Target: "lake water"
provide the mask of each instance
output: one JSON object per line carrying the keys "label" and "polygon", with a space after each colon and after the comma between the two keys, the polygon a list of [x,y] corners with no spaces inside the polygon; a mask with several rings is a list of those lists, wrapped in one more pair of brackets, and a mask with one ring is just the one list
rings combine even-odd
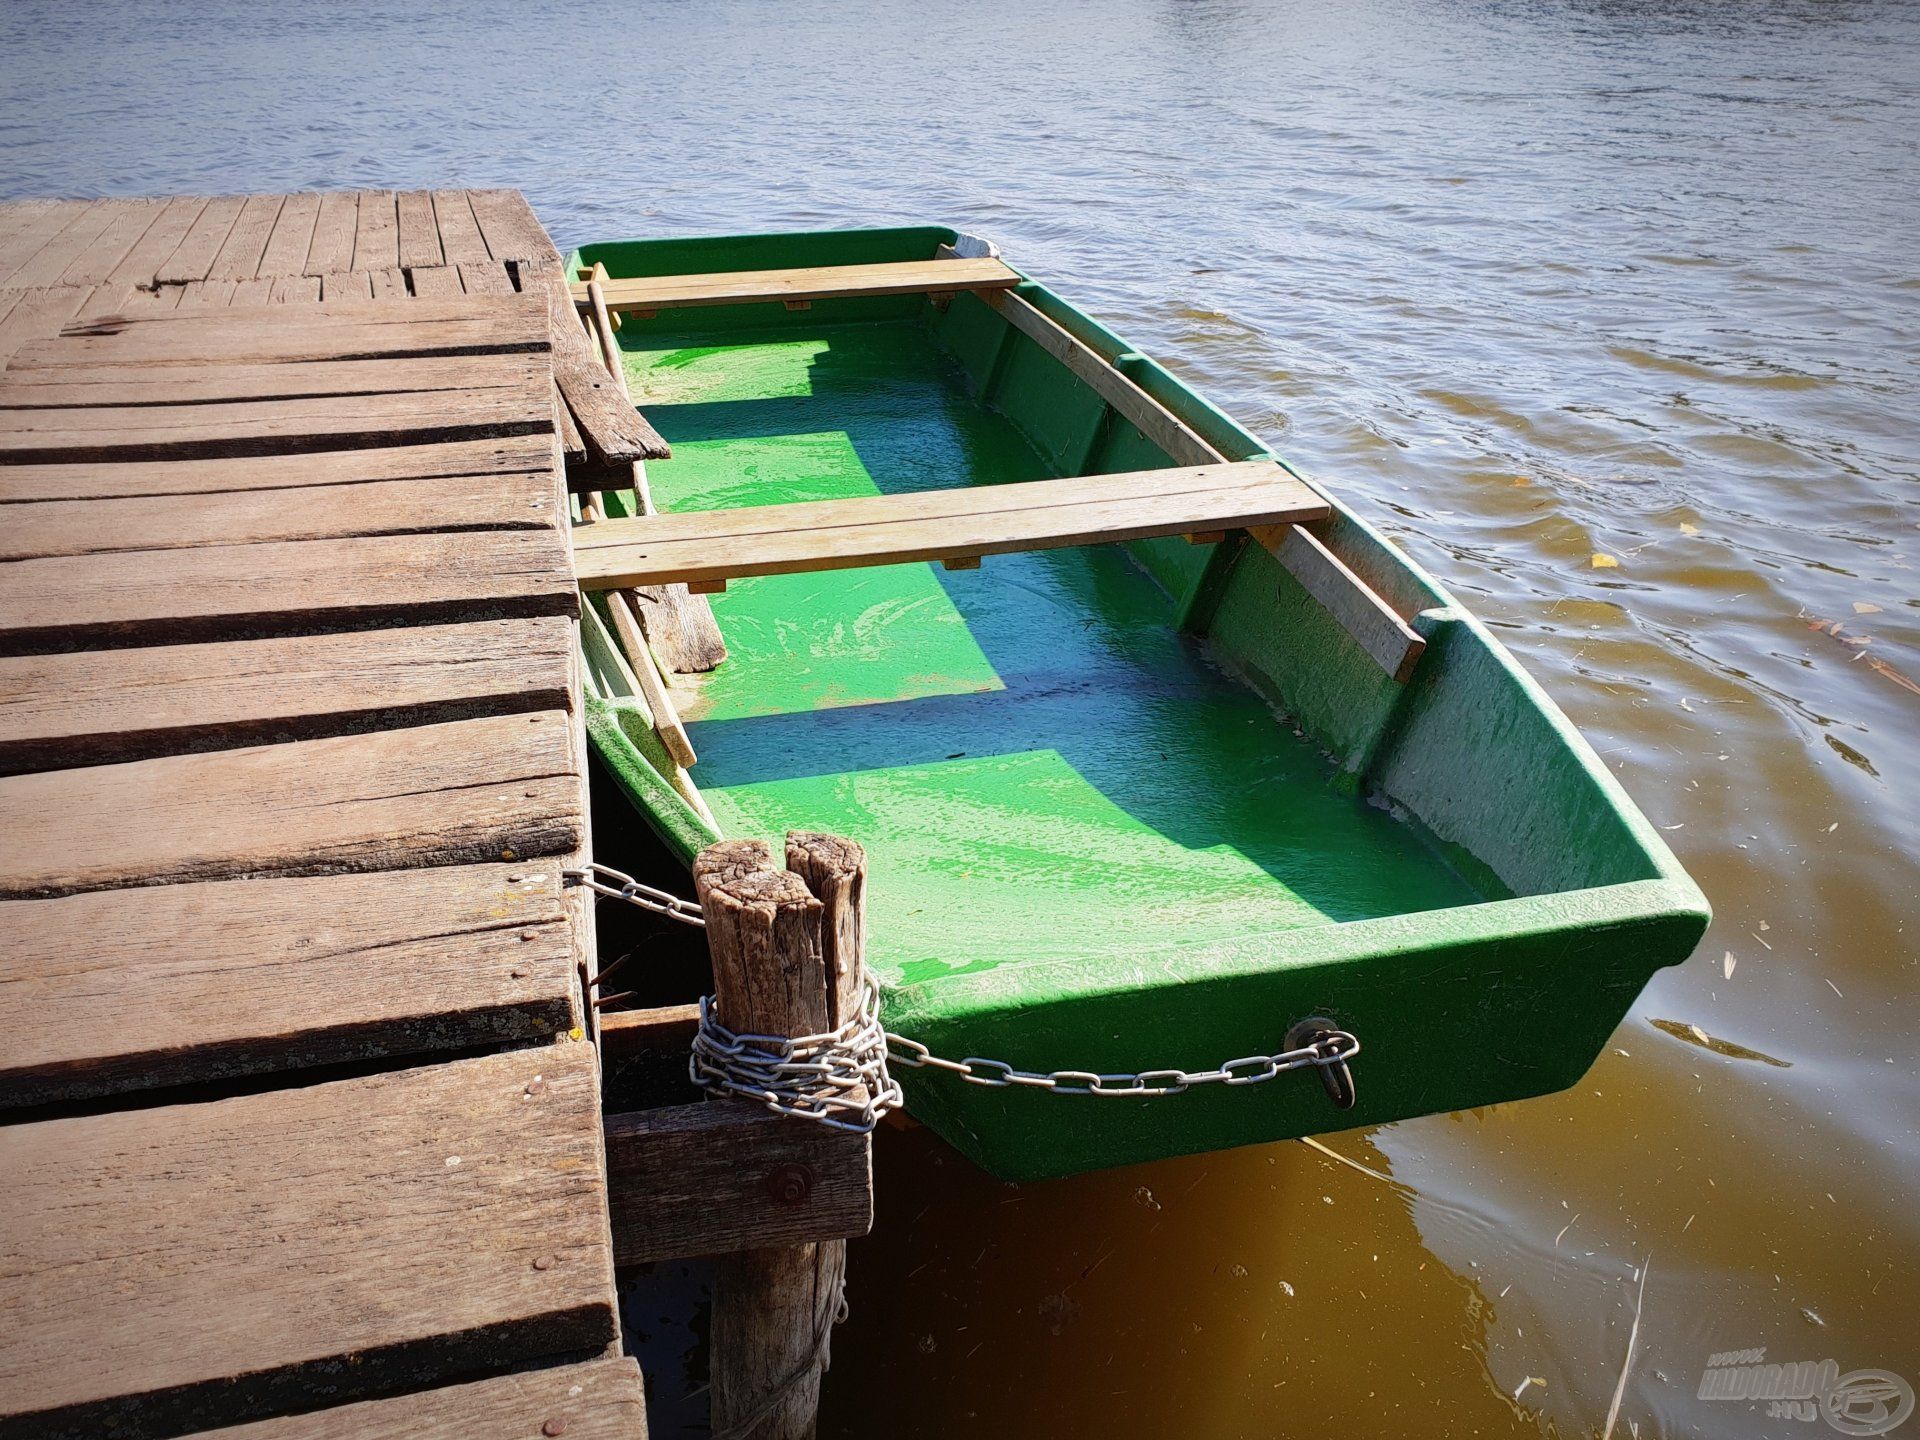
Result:
{"label": "lake water", "polygon": [[[524,188],[558,240],[942,220],[995,238],[1012,258],[1164,362],[1391,533],[1493,626],[1591,738],[1709,894],[1719,917],[1694,961],[1659,976],[1582,1085],[1549,1099],[1330,1137],[1327,1154],[1292,1143],[1013,1190],[974,1174],[921,1132],[880,1137],[878,1233],[852,1248],[852,1319],[836,1334],[823,1428],[835,1436],[1601,1435],[1638,1319],[1615,1435],[1794,1436],[1827,1428],[1695,1396],[1710,1353],[1739,1349],[1920,1377],[1920,1081],[1915,1068],[1920,811],[1920,6],[1891,3],[1241,3],[709,5],[49,5],[0,8],[0,193],[81,194],[506,183]],[[647,1339],[662,1435],[699,1431],[689,1315],[627,1318]]]}

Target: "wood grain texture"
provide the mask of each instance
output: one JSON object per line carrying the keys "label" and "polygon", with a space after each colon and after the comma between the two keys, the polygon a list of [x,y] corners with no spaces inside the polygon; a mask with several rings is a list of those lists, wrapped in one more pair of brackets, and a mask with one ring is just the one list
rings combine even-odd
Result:
{"label": "wood grain texture", "polygon": [[[746,1429],[774,1440],[802,1440],[813,1435],[828,1335],[836,1318],[845,1263],[844,1240],[749,1248],[728,1256],[715,1267],[712,1324],[713,1425],[716,1430]],[[841,983],[828,969],[823,934],[827,909],[797,872],[772,870],[769,848],[760,841],[723,841],[701,851],[691,871],[705,917],[719,1017],[736,1031],[775,1035],[813,1034],[831,1028]],[[835,869],[841,856],[821,853],[821,864]]]}
{"label": "wood grain texture", "polygon": [[462,294],[463,290],[458,269],[452,266],[416,266],[409,273],[412,292],[416,297],[444,297]]}
{"label": "wood grain texture", "polygon": [[54,899],[0,902],[8,943],[0,952],[0,1106],[20,1106],[323,1064],[554,1037],[578,1024],[573,957],[557,860],[524,863],[100,891]]}
{"label": "wood grain texture", "polygon": [[451,265],[490,262],[490,254],[473,214],[466,191],[454,189],[432,191],[434,213],[445,263]]}
{"label": "wood grain texture", "polygon": [[1370,587],[1315,536],[1299,525],[1257,529],[1254,533],[1310,595],[1323,606],[1373,660],[1398,684],[1409,680],[1427,642]]}
{"label": "wood grain texture", "polygon": [[460,262],[459,269],[464,290],[468,295],[504,295],[516,293],[511,279],[502,265],[486,260]]}
{"label": "wood grain texture", "polygon": [[72,252],[58,279],[58,283],[92,285],[105,282],[166,209],[166,201],[135,199],[116,201],[108,222],[89,243]]}
{"label": "wood grain texture", "polygon": [[67,200],[22,200],[8,202],[0,214],[9,220],[5,233],[0,233],[0,287],[18,288],[16,277],[21,268],[51,242],[70,221],[84,212],[91,202]]}
{"label": "wood grain texture", "polygon": [[491,862],[567,853],[581,842],[582,811],[564,711],[454,721],[445,724],[0,778],[0,805],[13,821],[0,835],[0,899],[39,898],[114,887]]}
{"label": "wood grain texture", "polygon": [[473,214],[493,259],[498,262],[529,262],[541,265],[557,265],[560,259],[558,251],[521,193],[511,189],[473,189],[466,192]]}
{"label": "wood grain texture", "polygon": [[234,400],[41,408],[0,408],[0,463],[86,463],[118,459],[209,458],[225,455],[252,455],[552,433],[553,422],[544,367],[532,366],[483,388],[286,397],[257,401]]}
{"label": "wood grain texture", "polygon": [[22,291],[0,321],[0,365],[6,364],[24,350],[31,349],[53,335],[77,314],[90,297],[91,292],[84,287],[63,286]]}
{"label": "wood grain texture", "polygon": [[352,269],[354,238],[357,230],[359,197],[357,191],[322,193],[304,270],[307,275],[325,276]]}
{"label": "wood grain texture", "polygon": [[396,198],[398,227],[397,262],[401,267],[438,266],[444,263],[444,255],[440,241],[431,192],[422,190],[400,192]]}
{"label": "wood grain texture", "polygon": [[[691,594],[684,585],[647,586],[615,594],[624,595],[646,639],[663,667],[675,673],[702,673],[712,671],[726,658],[727,649],[706,597]],[[631,389],[615,332],[617,324],[604,304],[605,267],[595,264],[595,279],[588,284],[593,325],[601,361],[613,376],[622,397],[632,404]],[[643,463],[634,461],[629,480],[640,514],[651,515],[655,510]]]}
{"label": "wood grain texture", "polygon": [[1268,460],[1227,464],[778,505],[735,510],[690,512],[600,522],[574,531],[575,567],[582,587],[594,590],[680,582],[719,582],[744,576],[890,564],[1125,540],[1321,518],[1329,512],[1327,503],[1282,467]]}
{"label": "wood grain texture", "polygon": [[65,270],[77,254],[84,251],[109,227],[120,212],[123,202],[108,200],[90,201],[35,254],[16,270],[9,283],[23,288],[58,285]]}
{"label": "wood grain texture", "polygon": [[47,653],[114,641],[126,644],[181,643],[398,623],[421,623],[577,613],[578,601],[566,565],[564,537],[546,529],[389,535],[136,552],[137,564],[123,553],[21,560],[0,566],[0,654]]}
{"label": "wood grain texture", "polygon": [[[912,294],[942,291],[1006,289],[1021,283],[1019,275],[997,259],[982,258],[883,263],[614,279],[604,282],[606,306],[615,313],[696,306],[811,300],[840,297]],[[575,301],[588,298],[584,284],[571,287]]]}
{"label": "wood grain texture", "polygon": [[564,1435],[567,1440],[648,1440],[641,1370],[631,1357],[622,1356],[516,1374],[388,1399],[202,1433],[195,1440],[530,1440],[547,1434]]}
{"label": "wood grain texture", "polygon": [[258,194],[247,197],[233,225],[209,269],[207,278],[214,280],[228,279],[242,281],[254,278],[286,197],[278,194]]}
{"label": "wood grain texture", "polygon": [[160,214],[105,278],[110,281],[143,287],[154,287],[159,267],[179,246],[209,202],[204,197],[186,196],[167,200]]}
{"label": "wood grain texture", "polygon": [[483,716],[568,708],[573,625],[563,616],[240,641],[0,658],[0,774],[58,769]]}
{"label": "wood grain texture", "polygon": [[328,302],[370,302],[373,298],[371,274],[366,271],[342,271],[328,273],[322,277],[322,300]]}
{"label": "wood grain texture", "polygon": [[[567,293],[563,274],[557,265],[533,273],[536,292],[543,286],[552,306],[551,331],[555,379],[586,440],[591,459],[602,465],[625,466],[641,460],[668,458],[671,449],[651,424],[631,404],[620,385],[596,356]],[[523,271],[523,285],[530,273]]]}
{"label": "wood grain texture", "polygon": [[399,260],[396,197],[394,191],[368,189],[360,192],[351,269],[362,271],[398,266]]}
{"label": "wood grain texture", "polygon": [[599,1138],[597,1069],[591,1045],[564,1044],[202,1104],[12,1126],[0,1131],[0,1167],[9,1177],[0,1253],[0,1437],[169,1432],[257,1418],[309,1402],[316,1383],[343,1400],[463,1379],[504,1363],[601,1347],[616,1335]]}
{"label": "wood grain texture", "polygon": [[316,192],[288,194],[275,220],[257,267],[256,275],[272,279],[281,279],[303,275],[323,198]]}
{"label": "wood grain texture", "polygon": [[274,490],[397,479],[435,479],[463,475],[551,472],[554,461],[550,437],[526,436],[275,456],[181,461],[129,461],[110,464],[24,464],[0,466],[0,505],[78,496],[109,497],[174,494],[210,494],[221,491]]}
{"label": "wood grain texture", "polygon": [[605,1131],[615,1264],[628,1265],[674,1258],[719,1255],[752,1247],[832,1240],[867,1234],[873,1219],[869,1137],[796,1122],[743,1099],[717,1099],[606,1117]]}
{"label": "wood grain texture", "polygon": [[322,277],[295,275],[275,278],[269,301],[278,304],[297,303],[302,304],[317,303],[322,297]]}
{"label": "wood grain texture", "polygon": [[215,259],[238,218],[245,202],[244,197],[226,196],[208,200],[198,213],[176,249],[156,267],[154,279],[162,283],[179,283],[205,279]]}
{"label": "wood grain texture", "polygon": [[655,731],[674,762],[683,769],[697,763],[697,755],[680,719],[677,706],[670,692],[658,658],[654,656],[641,630],[639,621],[625,593],[617,591],[608,596],[608,613],[613,629],[653,719]]}
{"label": "wood grain texture", "polygon": [[430,489],[406,480],[365,483],[346,489],[336,485],[122,499],[104,526],[98,501],[82,499],[36,502],[8,507],[0,518],[0,560],[387,534],[547,527],[553,525],[555,507],[548,475],[463,476],[439,481]]}
{"label": "wood grain texture", "polygon": [[171,405],[216,401],[267,400],[503,388],[523,389],[543,381],[548,373],[544,355],[510,353],[323,361],[243,362],[196,368],[107,363],[90,366],[14,367],[0,374],[0,409]]}
{"label": "wood grain texture", "polygon": [[464,296],[398,305],[335,301],[295,311],[186,309],[146,311],[130,316],[110,316],[70,326],[66,334],[22,347],[20,365],[96,365],[105,361],[150,365],[333,360],[404,356],[546,351],[551,343],[541,298],[476,300]]}

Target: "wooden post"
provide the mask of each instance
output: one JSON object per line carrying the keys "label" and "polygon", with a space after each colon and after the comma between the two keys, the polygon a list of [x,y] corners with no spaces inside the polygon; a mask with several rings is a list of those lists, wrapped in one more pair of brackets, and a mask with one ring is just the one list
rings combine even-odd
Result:
{"label": "wooden post", "polygon": [[[692,875],[705,914],[720,1019],[734,1031],[796,1036],[834,1029],[860,1005],[864,986],[864,852],[854,842],[824,835],[793,833],[787,838],[787,871],[775,870],[763,841],[726,841],[710,847],[697,858]],[[716,1267],[710,1354],[713,1434],[741,1440],[811,1440],[815,1433],[821,1373],[828,1363],[828,1342],[842,1296],[846,1243],[834,1241],[748,1250],[724,1257]],[[791,1183],[808,1186],[813,1177],[796,1173]]]}

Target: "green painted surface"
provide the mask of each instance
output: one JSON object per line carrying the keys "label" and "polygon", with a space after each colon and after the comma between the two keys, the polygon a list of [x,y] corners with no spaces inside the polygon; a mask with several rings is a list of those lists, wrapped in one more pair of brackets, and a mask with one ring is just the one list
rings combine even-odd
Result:
{"label": "green painted surface", "polygon": [[[713,603],[731,655],[684,709],[701,760],[694,773],[723,833],[777,836],[792,827],[856,837],[871,853],[869,957],[885,989],[888,1024],[951,1055],[986,1054],[1032,1069],[1199,1068],[1277,1048],[1294,1019],[1327,1014],[1361,1036],[1360,1108],[1341,1116],[1308,1077],[1149,1101],[1085,1100],[974,1088],[932,1073],[906,1075],[913,1109],[986,1167],[1012,1177],[1051,1174],[1535,1094],[1576,1080],[1654,967],[1683,959],[1706,921],[1699,894],[1571,728],[1489,635],[1348,512],[1329,531],[1348,562],[1411,615],[1431,644],[1412,682],[1395,686],[1259,546],[1198,550],[1178,540],[990,558],[972,573],[917,565],[738,581]],[[1166,459],[1049,358],[969,296],[940,312],[921,299],[817,302],[812,312],[727,306],[627,322],[621,337],[636,394],[675,450],[648,475],[662,509],[715,508],[1148,468]],[[924,256],[945,231],[610,245],[585,252],[619,274]],[[599,722],[593,739],[643,813],[683,857],[711,833],[658,777],[644,725]],[[1023,292],[1126,369],[1232,456],[1260,454],[1258,442],[1039,286]]]}

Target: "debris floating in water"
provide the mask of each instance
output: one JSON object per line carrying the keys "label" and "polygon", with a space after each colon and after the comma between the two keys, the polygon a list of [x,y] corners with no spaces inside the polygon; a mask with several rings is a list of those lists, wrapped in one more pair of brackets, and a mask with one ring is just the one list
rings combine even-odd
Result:
{"label": "debris floating in water", "polygon": [[1618,568],[1620,561],[1612,555],[1602,552],[1594,552],[1591,557],[1590,566],[1595,569],[1610,568]]}

